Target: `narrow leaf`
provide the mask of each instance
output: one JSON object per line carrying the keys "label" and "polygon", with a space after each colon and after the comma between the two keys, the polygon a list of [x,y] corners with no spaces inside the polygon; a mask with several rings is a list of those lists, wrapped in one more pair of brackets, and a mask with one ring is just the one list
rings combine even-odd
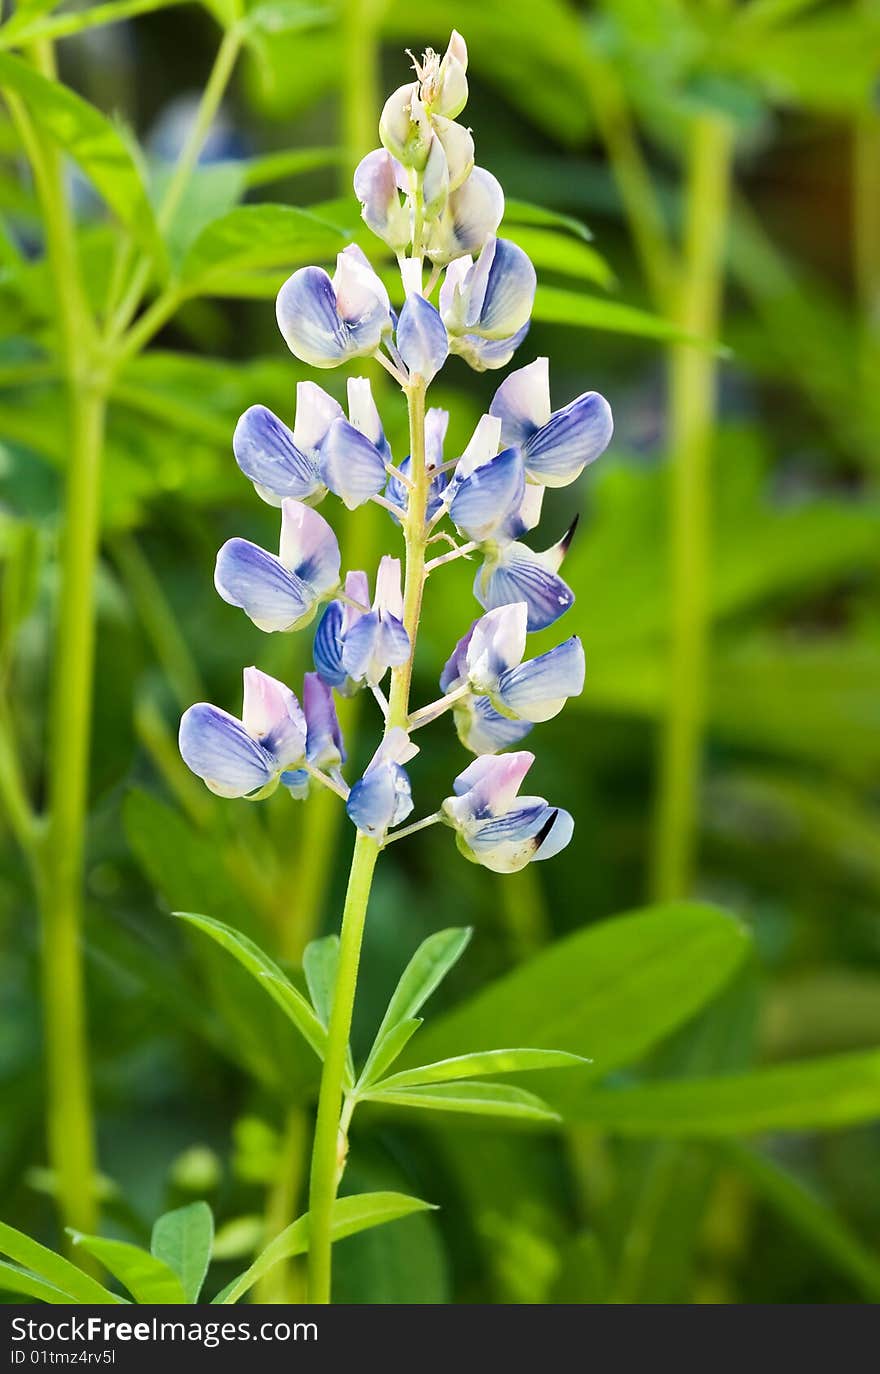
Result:
{"label": "narrow leaf", "polygon": [[423,1023],[422,1018],[412,1018],[398,1023],[387,1032],[375,1045],[359,1082],[359,1089],[379,1080],[381,1076],[398,1057],[413,1035]]}
{"label": "narrow leaf", "polygon": [[123,1299],[115,1295],[71,1262],[12,1227],[0,1222],[0,1252],[69,1294],[72,1299],[80,1303],[97,1305],[111,1303],[124,1303]]}
{"label": "narrow leaf", "polygon": [[541,322],[607,331],[656,340],[689,342],[707,348],[715,347],[712,340],[699,339],[659,316],[627,304],[552,286],[538,286],[532,318]]}
{"label": "narrow leaf", "polygon": [[[356,1233],[416,1213],[432,1209],[432,1204],[395,1192],[375,1192],[337,1199],[334,1204],[332,1223],[332,1240],[336,1242]],[[309,1217],[307,1212],[289,1226],[269,1244],[248,1269],[234,1280],[213,1300],[215,1304],[233,1304],[275,1265],[285,1259],[307,1252],[309,1240]]]}
{"label": "narrow leaf", "polygon": [[320,1020],[325,1027],[329,1025],[333,994],[337,976],[340,942],[337,936],[331,935],[321,939],[312,941],[307,945],[303,955],[303,969],[312,1003]]}
{"label": "narrow leaf", "polygon": [[531,204],[522,200],[506,198],[504,224],[531,225],[542,227],[564,229],[586,242],[592,239],[592,233],[581,221],[573,217],[548,208]]}
{"label": "narrow leaf", "polygon": [[510,1073],[552,1068],[581,1066],[590,1062],[581,1056],[562,1051],[535,1049],[511,1049],[480,1052],[451,1058],[395,1074],[377,1085],[383,1092],[387,1089],[453,1081],[497,1073]]}
{"label": "narrow leaf", "polygon": [[76,1298],[40,1277],[5,1261],[0,1261],[0,1292],[12,1293],[35,1298],[44,1302],[55,1305],[64,1305],[78,1302]]}
{"label": "narrow leaf", "polygon": [[465,927],[442,930],[427,938],[418,948],[403,973],[389,1003],[376,1038],[377,1044],[389,1029],[401,1021],[415,1017],[421,1008],[462,954],[472,936],[472,928]]}
{"label": "narrow leaf", "polygon": [[129,1243],[93,1236],[71,1233],[77,1245],[100,1261],[129,1291],[136,1302],[143,1304],[185,1304],[187,1299],[181,1280],[169,1266],[140,1247]]}
{"label": "narrow leaf", "polygon": [[405,1107],[557,1123],[562,1118],[538,1096],[519,1088],[499,1083],[462,1082],[446,1084],[440,1083],[422,1087],[406,1087],[386,1092],[379,1087],[364,1095],[364,1099]]}
{"label": "narrow leaf", "polygon": [[178,1275],[188,1302],[196,1303],[211,1259],[214,1230],[212,1210],[207,1203],[199,1201],[160,1216],[153,1227],[151,1243],[152,1256],[164,1263]]}
{"label": "narrow leaf", "polygon": [[326,1030],[305,997],[288,980],[277,965],[250,940],[226,925],[209,917],[191,913],[175,912],[176,916],[201,930],[232,955],[257,981],[284,1011],[319,1058],[323,1057],[326,1044]]}

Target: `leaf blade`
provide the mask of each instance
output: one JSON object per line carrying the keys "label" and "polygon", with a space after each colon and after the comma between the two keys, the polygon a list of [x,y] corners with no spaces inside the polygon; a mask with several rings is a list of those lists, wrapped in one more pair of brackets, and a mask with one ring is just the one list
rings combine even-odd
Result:
{"label": "leaf blade", "polygon": [[376,1089],[364,1095],[364,1100],[407,1108],[553,1123],[561,1122],[561,1116],[539,1097],[525,1090],[505,1084],[488,1082],[466,1082],[439,1083],[416,1087],[406,1087],[386,1092]]}
{"label": "leaf blade", "polygon": [[186,1305],[187,1298],[180,1278],[169,1266],[140,1247],[126,1242],[95,1236],[73,1233],[74,1244],[99,1260],[111,1274],[124,1284],[137,1303]]}
{"label": "leaf blade", "polygon": [[151,1253],[178,1275],[188,1302],[196,1303],[210,1263],[214,1234],[213,1215],[207,1203],[199,1201],[163,1214],[154,1224],[151,1240]]}
{"label": "leaf blade", "polygon": [[397,1073],[377,1084],[381,1089],[426,1085],[434,1083],[450,1082],[485,1074],[525,1072],[541,1069],[581,1066],[589,1061],[582,1056],[563,1051],[518,1048],[487,1051],[453,1057]]}
{"label": "leaf blade", "polygon": [[0,1253],[7,1255],[13,1261],[67,1292],[78,1302],[89,1304],[124,1303],[123,1299],[115,1295],[68,1260],[7,1224],[0,1222]]}

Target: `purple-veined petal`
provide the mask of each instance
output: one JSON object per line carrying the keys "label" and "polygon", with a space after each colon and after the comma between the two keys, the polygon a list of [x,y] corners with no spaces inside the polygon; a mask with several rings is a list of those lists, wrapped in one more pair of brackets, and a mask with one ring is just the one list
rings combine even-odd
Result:
{"label": "purple-veined petal", "polygon": [[323,681],[332,687],[340,688],[346,683],[347,675],[342,663],[342,643],[343,609],[342,602],[332,601],[326,608],[318,624],[313,643],[313,657],[316,670]]}
{"label": "purple-veined petal", "polygon": [[311,457],[296,446],[293,434],[275,414],[262,405],[253,405],[239,418],[233,437],[233,451],[239,468],[253,483],[259,495],[271,505],[280,506],[282,499],[290,497],[303,501],[323,491],[322,483]]}
{"label": "purple-veined petal", "polygon": [[344,637],[342,647],[342,663],[348,676],[354,681],[364,681],[371,685],[378,685],[389,668],[399,666],[405,662],[409,656],[410,644],[407,632],[399,619],[372,611],[359,619]]}
{"label": "purple-veined petal", "polygon": [[279,556],[282,564],[304,582],[317,597],[323,595],[339,586],[341,557],[336,537],[330,525],[318,512],[298,502],[286,499],[282,504],[282,523]]}
{"label": "purple-veined petal", "polygon": [[526,471],[532,477],[549,487],[562,487],[575,480],[586,465],[594,461],[607,447],[613,434],[613,421],[610,406],[600,394],[593,392],[583,395],[555,414],[526,441],[523,452]]}
{"label": "purple-veined petal", "polygon": [[279,559],[249,541],[234,537],[226,542],[218,552],[214,580],[217,591],[226,602],[244,610],[257,627],[268,632],[290,630],[310,616],[315,600],[314,593],[297,574],[288,570]]}
{"label": "purple-veined petal", "polygon": [[189,708],[182,717],[179,732],[179,748],[184,761],[191,771],[203,779],[210,790],[223,797],[244,797],[259,791],[271,782],[274,772],[274,762],[264,749],[250,736],[242,723],[224,711],[208,703],[199,703]]}
{"label": "purple-veined petal", "polygon": [[319,447],[333,421],[343,414],[342,406],[316,383],[307,380],[296,383],[296,413],[293,431],[293,439],[298,448],[305,453],[313,452]]}
{"label": "purple-veined petal", "polygon": [[519,506],[524,495],[525,481],[521,457],[516,449],[508,449],[476,469],[468,476],[453,483],[450,489],[455,491],[449,502],[449,514],[454,524],[472,540],[482,542],[490,538],[513,509]]}
{"label": "purple-veined petal", "polygon": [[524,326],[530,318],[536,287],[536,274],[531,261],[522,249],[506,239],[497,239],[486,245],[473,269],[472,306],[467,323],[470,331],[492,340],[506,340]]}
{"label": "purple-veined petal", "polygon": [[411,375],[417,375],[427,382],[431,381],[443,365],[448,354],[448,341],[446,329],[437,309],[420,295],[412,293],[408,296],[402,310],[397,328],[396,340],[398,350]]}
{"label": "purple-veined petal", "polygon": [[403,765],[419,751],[403,730],[398,727],[389,731],[380,745],[362,777],[352,788],[346,807],[349,817],[360,831],[381,839],[391,825],[397,825],[410,814],[413,808],[410,782]]}
{"label": "purple-veined petal", "polygon": [[568,698],[579,695],[583,689],[585,670],[584,652],[580,639],[574,635],[568,640],[535,659],[512,668],[500,675],[496,691],[499,702],[508,710],[520,717],[535,723],[549,720],[561,710]]}
{"label": "purple-veined petal", "polygon": [[321,447],[318,466],[323,484],[341,498],[348,509],[355,509],[383,489],[387,479],[383,456],[371,441],[360,430],[343,418],[338,418],[333,422]]}
{"label": "purple-veined petal", "polygon": [[478,620],[473,628],[467,652],[468,677],[476,694],[493,693],[500,678],[521,662],[526,646],[528,608],[524,602],[518,602],[493,609]]}
{"label": "purple-veined petal", "polygon": [[338,767],[345,761],[346,755],[343,739],[334,703],[332,688],[322,680],[318,673],[308,673],[304,675],[303,698],[305,717],[307,724],[307,756],[311,766],[325,769]]}
{"label": "purple-veined petal", "polygon": [[310,794],[311,786],[311,779],[309,774],[304,768],[295,770],[287,770],[280,775],[280,782],[288,791],[294,800],[306,800]]}
{"label": "purple-veined petal", "polygon": [[365,378],[349,378],[347,382],[347,392],[349,416],[350,423],[366,437],[378,450],[384,461],[391,461],[391,452],[377,407],[374,400],[369,379]]}
{"label": "purple-veined petal", "polygon": [[337,311],[336,297],[330,277],[323,269],[309,266],[299,269],[281,286],[276,303],[276,317],[281,334],[293,354],[309,365],[320,368],[334,367],[350,355],[349,329]]}
{"label": "purple-veined petal", "polygon": [[481,605],[488,609],[518,601],[524,601],[528,607],[528,630],[533,631],[545,628],[556,621],[574,602],[574,594],[564,581],[541,561],[542,557],[523,544],[514,542],[501,549],[478,570],[474,584],[474,594]]}
{"label": "purple-veined petal", "polygon": [[242,723],[249,734],[256,739],[273,759],[277,769],[286,769],[300,761],[305,754],[306,744],[306,718],[293,692],[284,684],[252,666],[243,670],[244,685]]}
{"label": "purple-veined petal", "polygon": [[539,357],[529,364],[511,373],[499,386],[490,405],[490,413],[502,420],[502,440],[505,445],[524,445],[533,434],[550,420],[551,410],[549,379],[549,360],[545,357]]}
{"label": "purple-veined petal", "polygon": [[569,843],[573,829],[573,821],[568,812],[555,810],[536,798],[532,805],[524,806],[486,822],[462,838],[462,849],[469,850],[475,861],[495,872],[504,873],[517,872],[535,859],[551,857]]}
{"label": "purple-veined petal", "polygon": [[377,149],[363,157],[354,174],[354,192],[361,205],[362,217],[369,228],[395,251],[400,251],[408,244],[410,237],[410,216],[407,206],[401,203],[395,158],[385,149]]}
{"label": "purple-veined petal", "polygon": [[452,709],[458,737],[463,746],[477,755],[493,754],[508,748],[523,739],[533,727],[530,721],[508,719],[495,710],[487,696],[466,697]]}

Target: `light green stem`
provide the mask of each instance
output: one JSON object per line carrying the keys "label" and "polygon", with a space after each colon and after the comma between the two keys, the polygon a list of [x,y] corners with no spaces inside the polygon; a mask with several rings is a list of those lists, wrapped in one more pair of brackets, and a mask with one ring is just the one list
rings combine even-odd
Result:
{"label": "light green stem", "polygon": [[309,1268],[308,1301],[327,1305],[331,1300],[332,1210],[345,1161],[346,1141],[340,1136],[343,1084],[363,933],[374,870],[380,849],[376,840],[359,832],[355,842],[341,929],[339,965],[328,1032],[328,1039],[322,1073],[311,1166],[309,1208]]}
{"label": "light green stem", "polygon": [[[667,704],[662,737],[653,870],[653,891],[658,901],[686,895],[692,881],[696,849],[698,795],[704,722],[709,620],[711,458],[718,371],[717,355],[708,348],[681,344],[673,346],[670,363],[671,453],[671,630]],[[731,177],[733,130],[723,117],[702,114],[693,123],[689,153],[684,251],[675,317],[682,330],[710,341],[717,336],[724,277],[724,250]]]}
{"label": "light green stem", "polygon": [[350,179],[363,154],[371,147],[370,137],[379,104],[379,70],[378,21],[376,0],[341,0],[339,15],[341,46],[344,54],[345,72],[341,105],[341,142],[344,160],[342,173],[345,191],[350,193]]}
{"label": "light green stem", "polygon": [[[339,966],[328,1032],[328,1041],[322,1073],[310,1179],[309,1301],[322,1304],[331,1302],[331,1223],[333,1206],[347,1151],[347,1122],[342,1126],[343,1086],[362,939],[373,874],[381,846],[373,839],[359,832],[355,844],[341,929]],[[406,390],[409,410],[412,483],[404,525],[406,568],[404,587],[404,624],[409,636],[410,652],[407,662],[393,670],[386,732],[396,726],[406,727],[409,716],[409,699],[425,575],[427,534],[425,517],[429,487],[424,442],[426,385],[416,376]]]}

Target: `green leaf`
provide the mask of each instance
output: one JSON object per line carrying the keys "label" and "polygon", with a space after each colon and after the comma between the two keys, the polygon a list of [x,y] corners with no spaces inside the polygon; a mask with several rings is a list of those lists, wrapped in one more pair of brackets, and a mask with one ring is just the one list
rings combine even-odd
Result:
{"label": "green leaf", "polygon": [[585,242],[590,241],[593,237],[591,231],[579,220],[573,217],[548,208],[532,204],[521,200],[505,198],[504,224],[507,228],[509,224],[530,225],[546,228],[564,229]]}
{"label": "green leaf", "polygon": [[212,1210],[206,1202],[198,1201],[160,1216],[154,1224],[151,1241],[152,1256],[164,1263],[178,1275],[188,1302],[196,1303],[211,1260],[214,1230]]}
{"label": "green leaf", "polygon": [[405,1087],[385,1092],[380,1086],[363,1095],[364,1099],[402,1107],[534,1121],[557,1122],[562,1118],[549,1105],[536,1095],[519,1088],[499,1083],[462,1082],[458,1083],[439,1083],[418,1087]]}
{"label": "green leaf", "polygon": [[0,1260],[0,1292],[13,1293],[34,1298],[53,1305],[64,1305],[79,1301],[70,1294],[41,1278],[15,1265]]}
{"label": "green leaf", "polygon": [[344,156],[339,148],[330,147],[298,148],[267,153],[236,164],[242,170],[246,186],[253,188],[338,164]]}
{"label": "green leaf", "polygon": [[0,1222],[0,1252],[65,1292],[78,1303],[98,1305],[112,1303],[123,1303],[123,1299],[115,1295],[72,1263],[9,1225]]}
{"label": "green leaf", "polygon": [[608,263],[594,248],[582,241],[549,229],[513,226],[505,230],[506,235],[523,249],[539,271],[548,271],[598,284],[606,288],[614,285],[614,275]]}
{"label": "green leaf", "polygon": [[341,230],[307,211],[284,205],[239,205],[204,228],[190,247],[184,259],[180,275],[182,289],[189,295],[223,293],[226,278],[233,274],[269,268],[291,269],[304,262],[329,260],[349,242]]}
{"label": "green leaf", "polygon": [[377,1081],[385,1071],[400,1055],[408,1042],[423,1023],[422,1018],[413,1018],[399,1022],[388,1030],[381,1039],[377,1038],[358,1084],[359,1088]]}
{"label": "green leaf", "polygon": [[335,988],[339,958],[340,941],[337,935],[332,935],[310,942],[306,947],[303,954],[303,969],[312,1003],[320,1020],[326,1028],[329,1024],[333,993]]}
{"label": "green leaf", "polygon": [[759,1195],[786,1221],[843,1273],[847,1274],[858,1286],[868,1300],[874,1302],[880,1301],[880,1261],[822,1199],[788,1171],[760,1152],[733,1143],[724,1146],[724,1153],[752,1184]]}
{"label": "green leaf", "polygon": [[326,1044],[326,1029],[306,999],[289,981],[278,967],[253,942],[230,927],[209,917],[177,911],[175,915],[202,931],[233,956],[259,983],[284,1011],[319,1058],[323,1057]]}
{"label": "green leaf", "polygon": [[873,1050],[757,1069],[748,1073],[586,1093],[568,1103],[571,1117],[623,1135],[669,1137],[713,1137],[781,1130],[821,1130],[880,1120],[880,1051]]}
{"label": "green leaf", "polygon": [[584,1085],[613,1068],[631,1062],[690,1017],[723,987],[750,949],[746,930],[735,920],[715,907],[693,903],[669,903],[595,924],[552,945],[528,963],[506,975],[421,1032],[419,1049],[433,1060],[520,1044],[593,1056],[593,1062],[553,1076],[552,1090],[542,1081],[541,1089],[555,1107],[560,1093],[583,1092]]}
{"label": "green leaf", "polygon": [[375,1085],[384,1092],[389,1089],[447,1082],[495,1073],[511,1073],[553,1068],[581,1066],[588,1062],[581,1056],[562,1051],[535,1049],[507,1049],[462,1055],[395,1074]]}
{"label": "green leaf", "polygon": [[[376,1192],[335,1199],[332,1222],[332,1239],[334,1243],[359,1232],[415,1213],[432,1209],[432,1204],[395,1192]],[[307,1252],[309,1239],[308,1212],[277,1236],[246,1271],[228,1285],[213,1301],[228,1305],[234,1303],[276,1264],[288,1258]]]}
{"label": "green leaf", "polygon": [[45,4],[18,5],[15,14],[0,28],[0,48],[29,44],[39,39],[56,39],[125,20],[137,16],[184,3],[184,0],[113,0],[71,13],[45,14],[57,5],[57,0],[48,0]]}
{"label": "green leaf", "polygon": [[76,1245],[99,1260],[129,1291],[136,1302],[146,1304],[185,1304],[187,1299],[181,1280],[169,1266],[138,1246],[125,1242],[71,1232]]}
{"label": "green leaf", "polygon": [[538,285],[532,319],[545,323],[606,331],[662,341],[681,341],[707,348],[714,348],[713,341],[697,338],[664,318],[630,305],[572,291],[559,287]]}
{"label": "green leaf", "polygon": [[334,12],[329,6],[310,3],[306,0],[264,0],[248,11],[242,24],[242,31],[247,39],[257,36],[269,38],[327,24],[334,18]]}
{"label": "green leaf", "polygon": [[36,124],[74,159],[108,205],[137,241],[152,252],[164,253],[141,172],[122,133],[94,107],[62,84],[44,77],[27,63],[9,54],[0,54],[0,87],[23,100]]}

